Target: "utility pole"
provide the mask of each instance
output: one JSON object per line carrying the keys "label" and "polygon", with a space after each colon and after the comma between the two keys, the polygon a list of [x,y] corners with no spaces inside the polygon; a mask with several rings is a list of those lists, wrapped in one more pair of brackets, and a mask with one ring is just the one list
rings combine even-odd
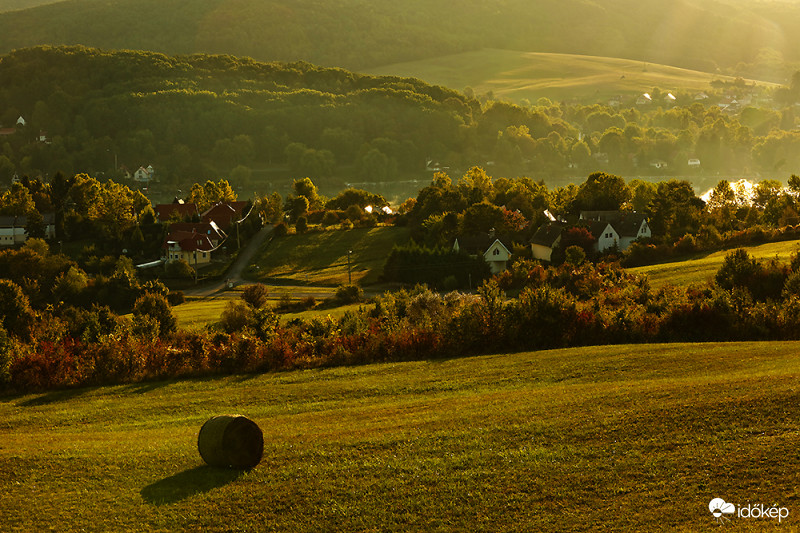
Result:
{"label": "utility pole", "polygon": [[348,274],[348,284],[352,286],[351,269],[351,265],[350,256],[352,252],[352,250],[348,250],[347,254]]}

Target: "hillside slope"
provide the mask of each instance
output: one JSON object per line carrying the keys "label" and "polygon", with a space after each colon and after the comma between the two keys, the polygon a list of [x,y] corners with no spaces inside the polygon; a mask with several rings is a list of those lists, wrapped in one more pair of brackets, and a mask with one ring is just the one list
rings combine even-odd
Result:
{"label": "hillside slope", "polygon": [[751,63],[775,76],[784,58],[790,61],[800,60],[800,8],[796,3],[695,0],[678,0],[669,4],[631,0],[609,0],[599,3],[588,0],[508,1],[501,3],[466,0],[456,9],[447,0],[413,0],[400,3],[387,0],[338,0],[320,3],[314,0],[195,0],[190,3],[179,0],[71,0],[0,15],[0,52],[41,44],[82,44],[96,47],[145,49],[169,53],[222,53],[250,56],[260,60],[305,60],[318,64],[356,69],[489,47],[518,50],[585,54],[638,59],[710,71]]}
{"label": "hillside slope", "polygon": [[[699,92],[708,90],[713,80],[733,81],[733,78],[699,71],[633,60],[583,55],[525,52],[491,49],[484,49],[411,62],[399,63],[372,68],[364,71],[372,75],[394,75],[418,78],[432,84],[445,86],[458,90],[471,87],[477,95],[491,92],[497,97],[517,102],[525,99],[534,103],[542,97],[555,101],[577,101],[585,103],[605,102],[614,97],[638,95],[655,87],[667,89]],[[766,86],[775,86],[766,82],[757,82]]]}
{"label": "hillside slope", "polygon": [[[446,530],[537,531],[702,531],[716,526],[708,506],[711,499],[789,508],[789,516],[781,524],[790,529],[799,523],[797,483],[800,405],[798,343],[701,344],[614,346],[490,356],[428,362],[400,363],[207,380],[152,383],[0,398],[0,529],[30,531],[46,529],[73,530],[334,531],[423,531]],[[256,421],[264,431],[265,453],[261,464],[247,473],[204,467],[196,449],[197,431],[209,416],[239,412]],[[737,531],[763,531],[777,525],[777,520],[730,517]]]}

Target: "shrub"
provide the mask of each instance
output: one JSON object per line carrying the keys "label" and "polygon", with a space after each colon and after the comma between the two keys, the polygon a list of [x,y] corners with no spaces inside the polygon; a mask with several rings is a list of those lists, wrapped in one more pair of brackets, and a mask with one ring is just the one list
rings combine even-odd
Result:
{"label": "shrub", "polygon": [[193,279],[195,275],[195,271],[185,259],[179,259],[167,263],[165,275],[169,278],[178,279]]}
{"label": "shrub", "polygon": [[363,297],[363,290],[356,285],[342,285],[337,288],[335,295],[335,298],[339,303],[344,304],[355,303],[361,301]]}
{"label": "shrub", "polygon": [[244,300],[250,307],[258,309],[265,306],[268,300],[269,292],[266,286],[260,283],[245,286],[240,299]]}
{"label": "shrub", "polygon": [[333,211],[327,211],[323,217],[321,223],[324,226],[330,226],[338,224],[340,220],[339,216]]}
{"label": "shrub", "polygon": [[172,291],[167,294],[167,299],[170,305],[173,306],[179,305],[185,303],[186,299],[184,293],[181,291]]}
{"label": "shrub", "polygon": [[568,247],[565,251],[565,262],[570,265],[574,266],[578,266],[582,264],[585,260],[586,256],[584,249],[577,245],[573,245]]}
{"label": "shrub", "polygon": [[232,300],[227,303],[226,307],[221,314],[219,323],[222,329],[227,333],[232,333],[239,332],[251,325],[253,317],[253,309],[242,301]]}
{"label": "shrub", "polygon": [[288,229],[287,225],[283,222],[280,222],[274,226],[273,231],[273,235],[276,237],[282,237],[287,235],[288,233]]}
{"label": "shrub", "polygon": [[296,232],[299,234],[303,234],[308,231],[309,226],[308,225],[308,219],[304,216],[300,216],[297,220],[295,226]]}
{"label": "shrub", "polygon": [[159,331],[161,335],[174,332],[177,328],[177,323],[166,297],[156,294],[148,293],[138,298],[134,305],[133,312],[134,316],[146,315],[156,320],[159,326]]}

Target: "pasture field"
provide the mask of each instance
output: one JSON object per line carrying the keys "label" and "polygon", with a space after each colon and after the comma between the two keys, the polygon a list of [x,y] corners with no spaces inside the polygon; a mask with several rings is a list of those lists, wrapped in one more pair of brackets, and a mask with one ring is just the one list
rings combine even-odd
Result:
{"label": "pasture field", "polygon": [[[470,86],[478,95],[493,91],[495,96],[518,102],[524,98],[534,103],[543,96],[555,101],[578,101],[584,103],[604,102],[613,97],[638,95],[657,87],[665,91],[672,90],[701,91],[709,89],[712,79],[734,80],[730,77],[669,66],[616,58],[566,54],[525,52],[493,49],[484,49],[474,51],[403,63],[388,65],[368,70],[369,75],[395,75],[418,78],[426,82],[459,90]],[[771,86],[776,84],[758,81],[760,85]]]}
{"label": "pasture field", "polygon": [[[231,292],[219,297],[193,300],[172,308],[173,313],[177,320],[177,324],[180,329],[193,330],[199,330],[210,324],[218,322],[222,313],[230,300],[239,299],[239,292]],[[356,310],[365,304],[352,304],[338,307],[313,309],[298,312],[283,313],[279,315],[283,320],[300,319],[323,318],[329,315],[335,318],[341,317],[349,310]],[[279,296],[271,296],[269,305],[277,305]]]}
{"label": "pasture field", "polygon": [[[779,526],[777,519],[731,517],[731,531],[797,530],[800,520],[800,373],[799,342],[608,346],[401,363],[92,388],[0,398],[0,531],[297,531],[712,531],[717,527],[708,502],[717,497],[736,505],[755,504],[785,508],[789,514]],[[213,415],[238,412],[257,422],[265,434],[265,451],[262,463],[248,472],[204,467],[195,446],[199,427]]]}
{"label": "pasture field", "polygon": [[[723,263],[726,255],[734,249],[727,249],[684,260],[630,268],[629,270],[638,275],[647,275],[650,280],[651,286],[658,288],[668,284],[679,286],[685,286],[694,283],[704,283],[712,280]],[[775,258],[782,262],[788,263],[789,259],[792,254],[800,251],[800,241],[795,240],[769,243],[760,245],[743,247],[751,256],[764,260]]]}
{"label": "pasture field", "polygon": [[260,249],[254,260],[255,264],[248,269],[244,276],[253,281],[336,286],[348,283],[348,251],[350,251],[350,271],[353,283],[364,285],[377,282],[387,258],[395,244],[402,244],[409,239],[409,229],[400,227],[376,227],[341,230],[313,231],[301,235],[293,234],[273,239]]}

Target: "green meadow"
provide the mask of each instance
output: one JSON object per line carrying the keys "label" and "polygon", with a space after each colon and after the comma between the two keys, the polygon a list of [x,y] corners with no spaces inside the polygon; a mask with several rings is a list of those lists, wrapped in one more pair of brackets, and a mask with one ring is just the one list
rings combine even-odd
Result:
{"label": "green meadow", "polygon": [[[673,262],[661,263],[628,269],[639,275],[647,275],[653,287],[661,287],[668,284],[684,286],[694,283],[704,283],[712,280],[723,263],[725,258],[733,250],[724,250]],[[775,258],[787,264],[792,253],[800,252],[800,241],[782,241],[753,246],[742,247],[752,256],[762,260]]]}
{"label": "green meadow", "polygon": [[[707,504],[715,497],[736,504],[761,503],[790,509],[782,529],[795,531],[800,520],[798,473],[800,469],[800,357],[800,342],[608,346],[195,380],[146,383],[0,398],[0,530],[7,531],[518,531],[709,531],[716,526]],[[256,421],[264,432],[264,460],[250,472],[204,467],[195,445],[200,426],[213,415],[238,412]],[[733,531],[761,531],[777,527],[777,520],[732,518]]]}
{"label": "green meadow", "polygon": [[[556,101],[577,101],[589,103],[604,101],[616,96],[631,96],[651,91],[655,87],[668,91],[698,91],[709,90],[711,80],[734,80],[729,77],[664,65],[614,58],[567,54],[525,52],[493,49],[482,49],[474,51],[403,63],[394,64],[368,70],[372,75],[396,75],[418,78],[432,84],[445,86],[458,90],[471,87],[477,95],[493,91],[495,96],[515,101],[526,99],[534,103],[542,96]],[[776,84],[758,82],[763,85],[772,86]]]}
{"label": "green meadow", "polygon": [[[376,227],[345,230],[312,231],[304,234],[293,234],[273,239],[261,249],[254,260],[255,264],[248,269],[246,276],[253,281],[335,286],[349,283],[348,270],[353,283],[366,285],[377,282],[386,260],[394,245],[404,243],[409,237],[409,229],[399,227]],[[348,250],[350,254],[348,265]]]}

